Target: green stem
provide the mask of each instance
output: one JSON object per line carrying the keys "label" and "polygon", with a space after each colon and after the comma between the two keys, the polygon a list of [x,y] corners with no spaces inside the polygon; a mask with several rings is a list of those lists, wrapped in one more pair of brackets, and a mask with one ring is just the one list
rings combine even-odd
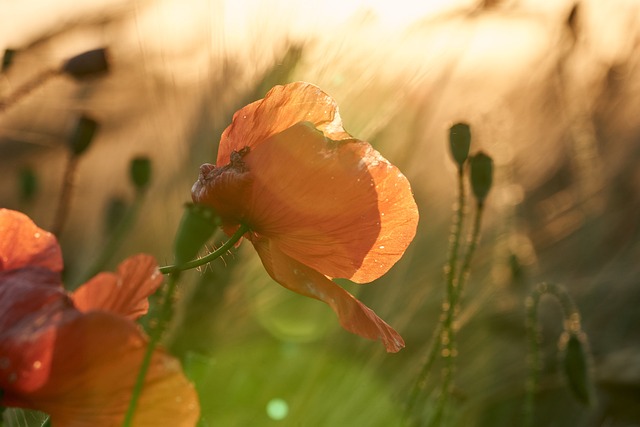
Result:
{"label": "green stem", "polygon": [[484,204],[478,202],[472,230],[469,239],[469,245],[462,264],[461,271],[458,278],[459,283],[456,287],[457,289],[456,302],[458,304],[470,275],[471,262],[476,248],[479,241],[480,233],[484,211]]}
{"label": "green stem", "polygon": [[71,201],[77,167],[79,161],[79,157],[73,154],[70,154],[64,171],[62,187],[54,220],[50,231],[59,238],[67,218]]}
{"label": "green stem", "polygon": [[574,302],[564,288],[558,285],[550,283],[540,283],[534,289],[526,301],[526,326],[529,344],[528,352],[529,370],[526,382],[526,390],[524,408],[524,427],[532,427],[535,425],[534,420],[534,399],[539,379],[539,371],[541,366],[540,347],[540,333],[537,323],[538,307],[542,296],[547,295],[554,296],[560,304],[563,312],[565,324],[565,330],[576,332],[580,330],[580,315]]}
{"label": "green stem", "polygon": [[152,330],[150,334],[150,340],[144,355],[133,390],[131,400],[123,423],[123,427],[130,427],[134,416],[137,404],[143,388],[146,375],[152,360],[153,353],[162,336],[166,325],[171,317],[172,311],[173,297],[178,279],[182,271],[198,267],[219,258],[238,242],[249,229],[246,225],[241,224],[238,230],[218,249],[202,258],[179,265],[173,265],[161,267],[159,269],[161,273],[169,275],[167,286],[157,324]]}
{"label": "green stem", "polygon": [[460,300],[465,286],[470,275],[471,262],[476,248],[479,241],[482,219],[484,211],[484,204],[478,201],[471,234],[469,236],[467,250],[459,272],[451,288],[451,298],[448,302],[449,306],[444,323],[443,348],[446,364],[443,370],[443,378],[441,392],[437,408],[433,419],[431,425],[441,425],[447,401],[451,393],[454,371],[454,361],[457,354],[456,342],[457,332],[455,321],[459,308]]}
{"label": "green stem", "polygon": [[143,389],[147,372],[151,364],[153,353],[161,337],[165,327],[171,315],[172,308],[173,296],[180,273],[180,272],[169,275],[166,291],[157,324],[150,334],[150,340],[146,348],[133,390],[129,406],[123,422],[123,427],[130,427],[134,416],[138,401]]}
{"label": "green stem", "polygon": [[463,223],[465,212],[464,169],[459,166],[458,173],[458,199],[454,209],[454,213],[453,222],[451,228],[449,251],[447,264],[445,269],[447,288],[447,294],[442,306],[442,313],[438,323],[432,335],[428,349],[420,372],[417,377],[411,392],[408,403],[405,410],[405,417],[410,417],[412,413],[420,393],[424,388],[432,367],[443,344],[442,340],[445,332],[447,334],[446,321],[451,310],[451,301],[454,297],[456,293],[454,288],[455,284],[455,275]]}
{"label": "green stem", "polygon": [[218,258],[234,246],[242,237],[245,234],[250,230],[248,226],[241,224],[237,231],[219,248],[203,257],[180,265],[171,265],[160,267],[159,270],[162,274],[170,274],[182,271],[199,267],[208,263]]}

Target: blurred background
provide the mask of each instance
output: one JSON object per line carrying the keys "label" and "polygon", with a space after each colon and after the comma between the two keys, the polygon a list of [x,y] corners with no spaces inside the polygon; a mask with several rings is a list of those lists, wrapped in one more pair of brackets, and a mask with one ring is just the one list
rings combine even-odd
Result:
{"label": "blurred background", "polygon": [[[0,79],[0,99],[5,99],[76,54],[106,46],[111,70],[103,76],[78,80],[59,74],[0,110],[0,206],[24,211],[46,230],[52,227],[69,157],[68,143],[79,115],[87,114],[100,124],[94,142],[77,164],[68,217],[60,237],[66,265],[66,282],[71,289],[82,282],[132,205],[138,211],[125,238],[105,267],[111,269],[131,253],[146,252],[155,255],[162,266],[172,262],[172,241],[200,164],[215,161],[218,139],[237,109],[263,96],[273,85],[300,80],[315,83],[337,100],[347,132],[369,142],[409,178],[421,213],[418,234],[402,260],[384,277],[365,287],[340,282],[402,334],[407,347],[398,354],[385,354],[383,346],[343,332],[329,307],[286,291],[270,279],[248,243],[207,268],[184,275],[177,312],[165,343],[182,361],[201,394],[203,426],[397,426],[438,318],[445,288],[443,275],[457,174],[447,150],[448,128],[460,120],[472,126],[472,153],[482,149],[495,159],[495,184],[488,198],[484,228],[460,312],[459,355],[448,424],[471,426],[521,426],[526,372],[525,298],[538,281],[563,283],[579,307],[590,344],[597,401],[585,407],[573,398],[562,375],[557,344],[562,328],[561,308],[551,299],[542,299],[540,310],[543,362],[540,389],[536,396],[537,426],[640,426],[640,171],[640,3],[632,0],[476,1],[325,1],[320,5],[297,1],[138,0],[46,1],[0,1],[0,50],[8,52]],[[129,179],[129,162],[139,155],[152,159],[153,179],[145,194],[137,194]],[[419,403],[418,419],[433,407],[441,366],[437,363]],[[7,423],[22,426],[35,422],[36,414],[5,412]]]}

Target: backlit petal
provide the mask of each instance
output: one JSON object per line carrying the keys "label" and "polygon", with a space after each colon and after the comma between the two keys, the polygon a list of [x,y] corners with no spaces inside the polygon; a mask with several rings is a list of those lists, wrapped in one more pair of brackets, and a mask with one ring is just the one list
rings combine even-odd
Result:
{"label": "backlit petal", "polygon": [[77,289],[72,296],[75,306],[81,311],[101,310],[119,314],[134,320],[146,313],[149,305],[147,298],[155,292],[162,282],[163,278],[159,271],[155,260],[151,255],[140,254],[130,257],[119,265],[117,273],[102,272]]}
{"label": "backlit petal", "polygon": [[15,270],[0,272],[0,340],[7,334],[11,334],[12,328],[17,328],[34,323],[42,322],[42,312],[51,310],[47,307],[72,307],[72,303],[61,286],[59,273],[40,267],[28,267]]}
{"label": "backlit petal", "polygon": [[30,218],[19,212],[6,209],[0,209],[0,255],[0,271],[12,270],[27,266],[40,266],[55,272],[61,272],[63,267],[61,250],[54,235],[37,227]]}
{"label": "backlit petal", "polygon": [[234,114],[232,124],[223,132],[218,150],[217,165],[223,166],[229,163],[231,153],[246,147],[254,148],[268,138],[302,121],[310,122],[327,136],[335,140],[339,140],[350,137],[343,129],[336,102],[328,95],[316,86],[305,82],[297,82],[282,86],[275,86],[266,94],[264,99],[252,103],[239,110]]}
{"label": "backlit petal", "polygon": [[277,245],[272,243],[267,239],[253,236],[252,241],[267,271],[273,279],[285,287],[297,293],[320,300],[328,304],[336,313],[343,328],[350,332],[372,340],[381,340],[388,352],[397,352],[404,347],[404,341],[398,333],[361,302],[322,274],[300,263],[281,252]]}
{"label": "backlit petal", "polygon": [[400,258],[415,234],[418,214],[408,181],[397,169],[378,154],[368,143],[352,139],[337,142],[326,138],[309,123],[299,123],[267,140],[245,155],[244,161],[253,178],[253,187],[250,200],[240,200],[236,202],[245,206],[244,219],[253,230],[269,238],[287,255],[329,277],[349,278],[359,282],[368,282],[381,276]]}
{"label": "backlit petal", "polygon": [[[129,320],[102,312],[81,313],[75,310],[67,310],[57,322],[51,322],[29,333],[14,336],[12,342],[14,353],[21,345],[25,351],[39,350],[39,359],[29,358],[33,371],[46,372],[44,383],[26,382],[20,379],[4,386],[3,404],[41,410],[51,415],[53,426],[120,426],[127,409],[136,377],[147,343],[136,325]],[[194,426],[200,414],[195,390],[182,374],[179,363],[160,350],[156,350],[147,376],[134,421],[135,426],[167,425],[184,426]]]}

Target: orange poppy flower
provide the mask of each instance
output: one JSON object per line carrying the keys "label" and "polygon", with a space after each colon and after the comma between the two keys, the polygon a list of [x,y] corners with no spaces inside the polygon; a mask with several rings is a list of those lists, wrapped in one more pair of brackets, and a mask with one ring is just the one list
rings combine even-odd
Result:
{"label": "orange poppy flower", "polygon": [[[53,235],[37,227],[27,216],[15,211],[0,209],[0,333],[0,384],[2,405],[34,409],[49,413],[53,426],[121,426],[148,341],[133,320],[148,311],[146,298],[163,282],[154,259],[147,255],[138,255],[125,260],[119,267],[117,273],[101,273],[70,295],[64,291],[61,282],[62,258],[59,246]],[[134,425],[162,425],[193,426],[197,422],[199,411],[197,396],[192,386],[183,375],[179,363],[161,350],[155,350],[134,420]]]}
{"label": "orange poppy flower", "polygon": [[400,335],[367,307],[329,279],[346,278],[358,283],[367,283],[382,276],[400,258],[415,235],[419,213],[406,177],[367,143],[351,137],[343,128],[335,101],[313,84],[298,82],[273,88],[264,98],[235,112],[232,123],[222,134],[216,165],[204,164],[192,189],[193,202],[212,206],[221,217],[225,231],[230,235],[243,223],[251,229],[245,236],[253,244],[270,276],[283,286],[297,293],[323,301],[333,309],[346,330],[370,339],[381,339],[388,352],[397,352],[405,345]]}

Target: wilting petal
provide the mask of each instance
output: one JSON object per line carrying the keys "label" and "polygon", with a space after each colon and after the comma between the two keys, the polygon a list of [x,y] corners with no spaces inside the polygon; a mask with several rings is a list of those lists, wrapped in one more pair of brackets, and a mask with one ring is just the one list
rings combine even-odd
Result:
{"label": "wilting petal", "polygon": [[[4,393],[2,401],[3,405],[37,409],[50,414],[53,426],[120,426],[128,407],[131,394],[147,343],[136,325],[129,320],[101,312],[81,313],[75,310],[66,310],[58,320],[28,333],[21,334],[4,340],[0,347],[0,355],[6,352],[9,345],[12,352],[38,350],[38,359],[34,353],[27,360],[31,365],[31,372],[44,372],[44,383],[24,380],[29,375],[18,374],[17,380],[1,382]],[[178,362],[160,350],[156,350],[147,376],[134,421],[135,426],[159,425],[194,426],[199,416],[197,396],[193,388],[183,375]],[[10,367],[1,374],[8,377],[13,373]]]}
{"label": "wilting petal", "polygon": [[266,94],[264,99],[252,103],[237,111],[234,115],[232,124],[223,132],[218,150],[217,165],[221,167],[229,163],[230,155],[233,151],[239,151],[246,146],[253,148],[268,138],[302,121],[310,122],[327,136],[335,140],[351,138],[343,129],[337,105],[333,99],[316,86],[305,82],[296,82],[283,86],[275,86]]}
{"label": "wilting petal", "polygon": [[309,123],[299,123],[265,141],[246,155],[244,161],[254,180],[251,201],[237,201],[245,206],[244,220],[255,231],[270,238],[287,255],[329,277],[349,278],[359,282],[371,281],[383,275],[401,256],[415,234],[418,214],[408,181],[397,169],[378,154],[368,143],[352,139],[337,142],[326,138]]}
{"label": "wilting petal", "polygon": [[200,168],[199,177],[192,187],[192,200],[196,203],[201,203],[213,208],[220,217],[225,227],[237,225],[243,220],[246,213],[246,205],[243,203],[249,199],[252,182],[252,178],[246,169],[240,153],[235,153],[233,157],[239,159],[227,165],[219,168],[210,164],[203,164]]}
{"label": "wilting petal", "polygon": [[388,352],[397,352],[404,347],[404,341],[396,331],[381,319],[371,310],[343,289],[323,275],[291,258],[281,251],[276,244],[272,244],[268,239],[253,236],[252,241],[267,271],[273,279],[285,287],[297,293],[320,300],[328,304],[336,313],[343,328],[353,333],[372,340],[381,340]]}
{"label": "wilting petal", "polygon": [[12,270],[27,266],[37,267],[43,267],[55,272],[61,272],[63,267],[61,250],[54,235],[37,227],[30,218],[19,212],[6,209],[0,209],[0,255],[0,271]]}
{"label": "wilting petal", "polygon": [[77,289],[72,296],[76,308],[84,312],[95,310],[100,310],[119,314],[134,320],[146,313],[149,305],[147,298],[155,292],[162,282],[163,278],[159,272],[155,259],[149,255],[140,254],[129,258],[119,265],[117,273],[102,272]]}

